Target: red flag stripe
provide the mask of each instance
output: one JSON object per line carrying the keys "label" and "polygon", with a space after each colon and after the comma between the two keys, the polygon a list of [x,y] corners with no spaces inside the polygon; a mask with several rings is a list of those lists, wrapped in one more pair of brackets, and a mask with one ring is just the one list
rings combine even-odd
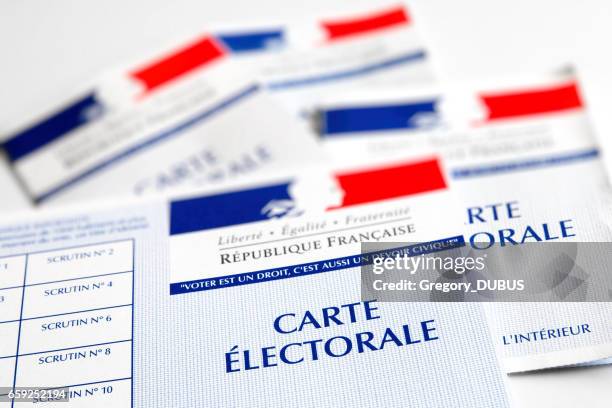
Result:
{"label": "red flag stripe", "polygon": [[174,79],[195,69],[203,66],[223,56],[224,54],[222,49],[212,37],[206,37],[197,41],[138,70],[130,73],[130,76],[144,84],[148,93],[162,85]]}
{"label": "red flag stripe", "polygon": [[398,25],[410,23],[410,18],[404,7],[399,7],[392,10],[381,12],[358,18],[346,19],[341,21],[325,22],[321,23],[328,36],[329,41],[370,32],[384,29]]}
{"label": "red flag stripe", "polygon": [[549,113],[572,109],[583,107],[576,82],[557,86],[534,90],[527,90],[518,92],[490,95],[482,94],[479,96],[488,109],[488,114],[487,121],[538,114]]}
{"label": "red flag stripe", "polygon": [[438,159],[432,159],[425,161],[398,165],[350,173],[337,174],[336,177],[345,194],[342,205],[331,209],[339,208],[417,194],[447,188]]}

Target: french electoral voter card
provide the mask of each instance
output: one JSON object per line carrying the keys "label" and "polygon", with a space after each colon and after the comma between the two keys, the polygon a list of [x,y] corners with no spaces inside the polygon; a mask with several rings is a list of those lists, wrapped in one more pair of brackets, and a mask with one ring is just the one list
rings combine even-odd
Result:
{"label": "french electoral voter card", "polygon": [[[200,197],[188,197],[172,201],[170,230],[171,274],[170,294],[177,296],[282,280],[322,279],[311,275],[333,276],[337,272],[360,266],[361,258],[354,254],[363,242],[407,242],[457,244],[478,249],[487,249],[494,245],[504,247],[504,272],[526,266],[517,259],[513,267],[512,260],[523,245],[542,242],[565,245],[577,242],[609,242],[612,238],[609,219],[604,215],[610,210],[601,199],[603,192],[594,186],[577,188],[569,195],[564,181],[575,175],[591,178],[598,166],[596,161],[586,160],[535,169],[529,173],[509,172],[494,177],[464,179],[451,186],[439,160],[430,159],[366,168],[336,175],[343,194],[337,203],[322,211],[307,211],[301,208],[299,197],[292,193],[291,182],[224,192]],[[570,272],[554,279],[554,288],[559,303],[529,303],[491,304],[486,306],[493,339],[506,372],[527,371],[583,363],[609,357],[612,352],[612,331],[609,327],[612,311],[609,303],[583,302],[573,296],[596,289],[586,283],[589,274],[603,270],[596,259],[583,252],[575,255]],[[554,334],[539,341],[528,334],[542,331]],[[198,262],[192,261],[201,247],[210,249]],[[523,272],[537,281],[538,269]],[[262,209],[279,207],[283,211],[270,212]],[[345,278],[333,285],[343,287]],[[551,265],[556,265],[556,259],[550,259]],[[577,334],[575,328],[586,328]],[[291,262],[299,254],[299,262]]]}
{"label": "french electoral voter card", "polygon": [[213,28],[215,35],[242,65],[258,76],[265,88],[291,112],[302,119],[310,119],[314,107],[324,99],[356,89],[384,90],[400,86],[433,83],[434,75],[426,45],[419,35],[413,16],[405,5],[391,3],[385,6],[351,8],[320,16],[309,16],[296,20],[237,25],[219,25]]}
{"label": "french electoral voter card", "polygon": [[322,103],[317,113],[316,128],[322,144],[337,169],[350,168],[361,163],[384,161],[394,157],[403,158],[416,158],[433,154],[442,156],[451,181],[477,172],[493,174],[505,167],[513,166],[525,170],[536,167],[546,161],[572,160],[582,157],[594,157],[598,155],[597,143],[580,95],[579,85],[575,75],[565,73],[538,77],[514,78],[489,84],[451,84],[443,90],[438,87],[422,87],[417,90],[407,89],[390,92],[355,92],[336,97]]}
{"label": "french electoral voter card", "polygon": [[[502,87],[492,90],[450,95],[431,94],[423,99],[400,99],[384,102],[350,104],[324,110],[321,119],[323,137],[338,168],[348,168],[366,160],[379,161],[393,157],[426,157],[437,154],[444,164],[446,180],[465,207],[493,209],[497,204],[515,206],[522,215],[476,219],[465,224],[466,239],[489,240],[497,244],[511,246],[534,242],[609,242],[611,238],[605,209],[597,204],[608,188],[608,182],[575,78],[570,77]],[[539,304],[532,308],[523,304],[501,305],[497,304],[489,306],[493,334],[507,371],[514,372],[578,363],[604,357],[610,353],[609,304],[566,304]],[[541,341],[526,333],[543,330],[545,334],[558,328],[579,327],[584,324],[597,329],[574,338],[547,337]],[[575,228],[571,234],[552,233],[554,226]]]}
{"label": "french electoral voter card", "polygon": [[[4,390],[20,390],[29,387],[64,390],[69,399],[65,406],[110,407],[235,406],[255,407],[290,406],[445,406],[450,400],[464,407],[508,407],[502,376],[481,305],[391,304],[360,298],[358,269],[351,262],[360,247],[352,241],[361,235],[395,237],[419,235],[420,239],[445,239],[452,243],[456,230],[443,230],[423,214],[438,194],[444,194],[435,165],[429,165],[433,184],[412,202],[405,200],[390,201],[381,206],[352,207],[347,203],[337,210],[310,219],[294,217],[251,222],[234,211],[237,225],[215,225],[199,202],[173,202],[169,213],[167,202],[147,202],[88,210],[82,205],[67,211],[40,212],[28,218],[0,222],[0,382]],[[281,197],[282,186],[270,189],[269,196]],[[189,283],[198,279],[219,283],[215,286]],[[252,203],[236,192],[247,208]]]}
{"label": "french electoral voter card", "polygon": [[118,195],[162,192],[189,186],[203,186],[266,173],[275,174],[293,167],[303,167],[321,159],[314,139],[305,129],[266,95],[261,85],[241,69],[240,64],[216,36],[205,34],[189,43],[167,52],[109,73],[96,82],[94,86],[61,108],[19,129],[3,143],[16,172],[34,201],[41,204],[66,202]]}
{"label": "french electoral voter card", "polygon": [[287,38],[294,43],[292,47],[281,48],[278,52],[264,54],[254,63],[255,70],[271,93],[292,112],[301,117],[309,117],[317,103],[323,98],[360,88],[375,89],[393,88],[398,86],[433,83],[434,76],[426,46],[419,35],[413,18],[405,6],[397,5],[309,19],[288,26]]}

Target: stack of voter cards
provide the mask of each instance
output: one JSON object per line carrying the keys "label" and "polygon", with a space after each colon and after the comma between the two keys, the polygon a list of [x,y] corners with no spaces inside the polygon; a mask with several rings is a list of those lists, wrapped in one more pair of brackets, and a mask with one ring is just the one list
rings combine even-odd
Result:
{"label": "stack of voter cards", "polygon": [[[505,384],[507,374],[578,365],[606,364],[612,356],[612,312],[602,257],[590,256],[588,244],[612,242],[610,186],[576,73],[571,69],[470,83],[439,84],[413,15],[404,4],[256,25],[203,27],[201,31],[114,68],[67,94],[63,102],[15,121],[1,136],[0,258],[0,402],[23,407],[22,389],[37,389],[43,407],[64,397],[68,406],[107,407],[270,406],[328,406],[511,407]],[[548,301],[492,301],[490,286],[482,302],[444,293],[417,301],[398,296],[376,276],[372,286],[364,276],[382,251],[396,246],[418,258],[447,248],[490,252],[488,259],[505,283],[514,279],[513,270],[539,284],[536,295],[549,294]],[[538,242],[543,250],[535,263],[524,262],[525,250]],[[468,274],[455,279],[441,271],[437,282],[476,284]],[[564,252],[545,252],[555,244]]]}

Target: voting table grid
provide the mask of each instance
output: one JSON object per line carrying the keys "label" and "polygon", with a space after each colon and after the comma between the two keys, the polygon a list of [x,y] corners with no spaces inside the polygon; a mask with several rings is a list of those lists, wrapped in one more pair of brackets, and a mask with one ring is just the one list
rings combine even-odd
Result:
{"label": "voting table grid", "polygon": [[[75,402],[78,406],[80,397],[101,396],[113,406],[132,406],[133,342],[133,293],[134,240],[124,240],[24,254],[0,258],[0,332],[0,385],[5,391],[22,387],[52,388],[69,387],[70,403]],[[25,404],[10,399],[0,406],[18,406]]]}

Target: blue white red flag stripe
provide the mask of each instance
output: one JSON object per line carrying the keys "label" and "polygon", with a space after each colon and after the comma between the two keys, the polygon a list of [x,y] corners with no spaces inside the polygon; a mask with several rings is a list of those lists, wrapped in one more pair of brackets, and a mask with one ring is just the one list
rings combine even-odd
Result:
{"label": "blue white red flag stripe", "polygon": [[[294,209],[300,211],[300,205],[290,193],[291,181],[267,186],[174,201],[170,205],[170,234],[174,235],[260,221],[284,215]],[[423,161],[406,163],[354,172],[338,174],[336,177],[344,192],[344,199],[340,206],[328,210],[418,194],[447,188],[446,184],[437,158]]]}

